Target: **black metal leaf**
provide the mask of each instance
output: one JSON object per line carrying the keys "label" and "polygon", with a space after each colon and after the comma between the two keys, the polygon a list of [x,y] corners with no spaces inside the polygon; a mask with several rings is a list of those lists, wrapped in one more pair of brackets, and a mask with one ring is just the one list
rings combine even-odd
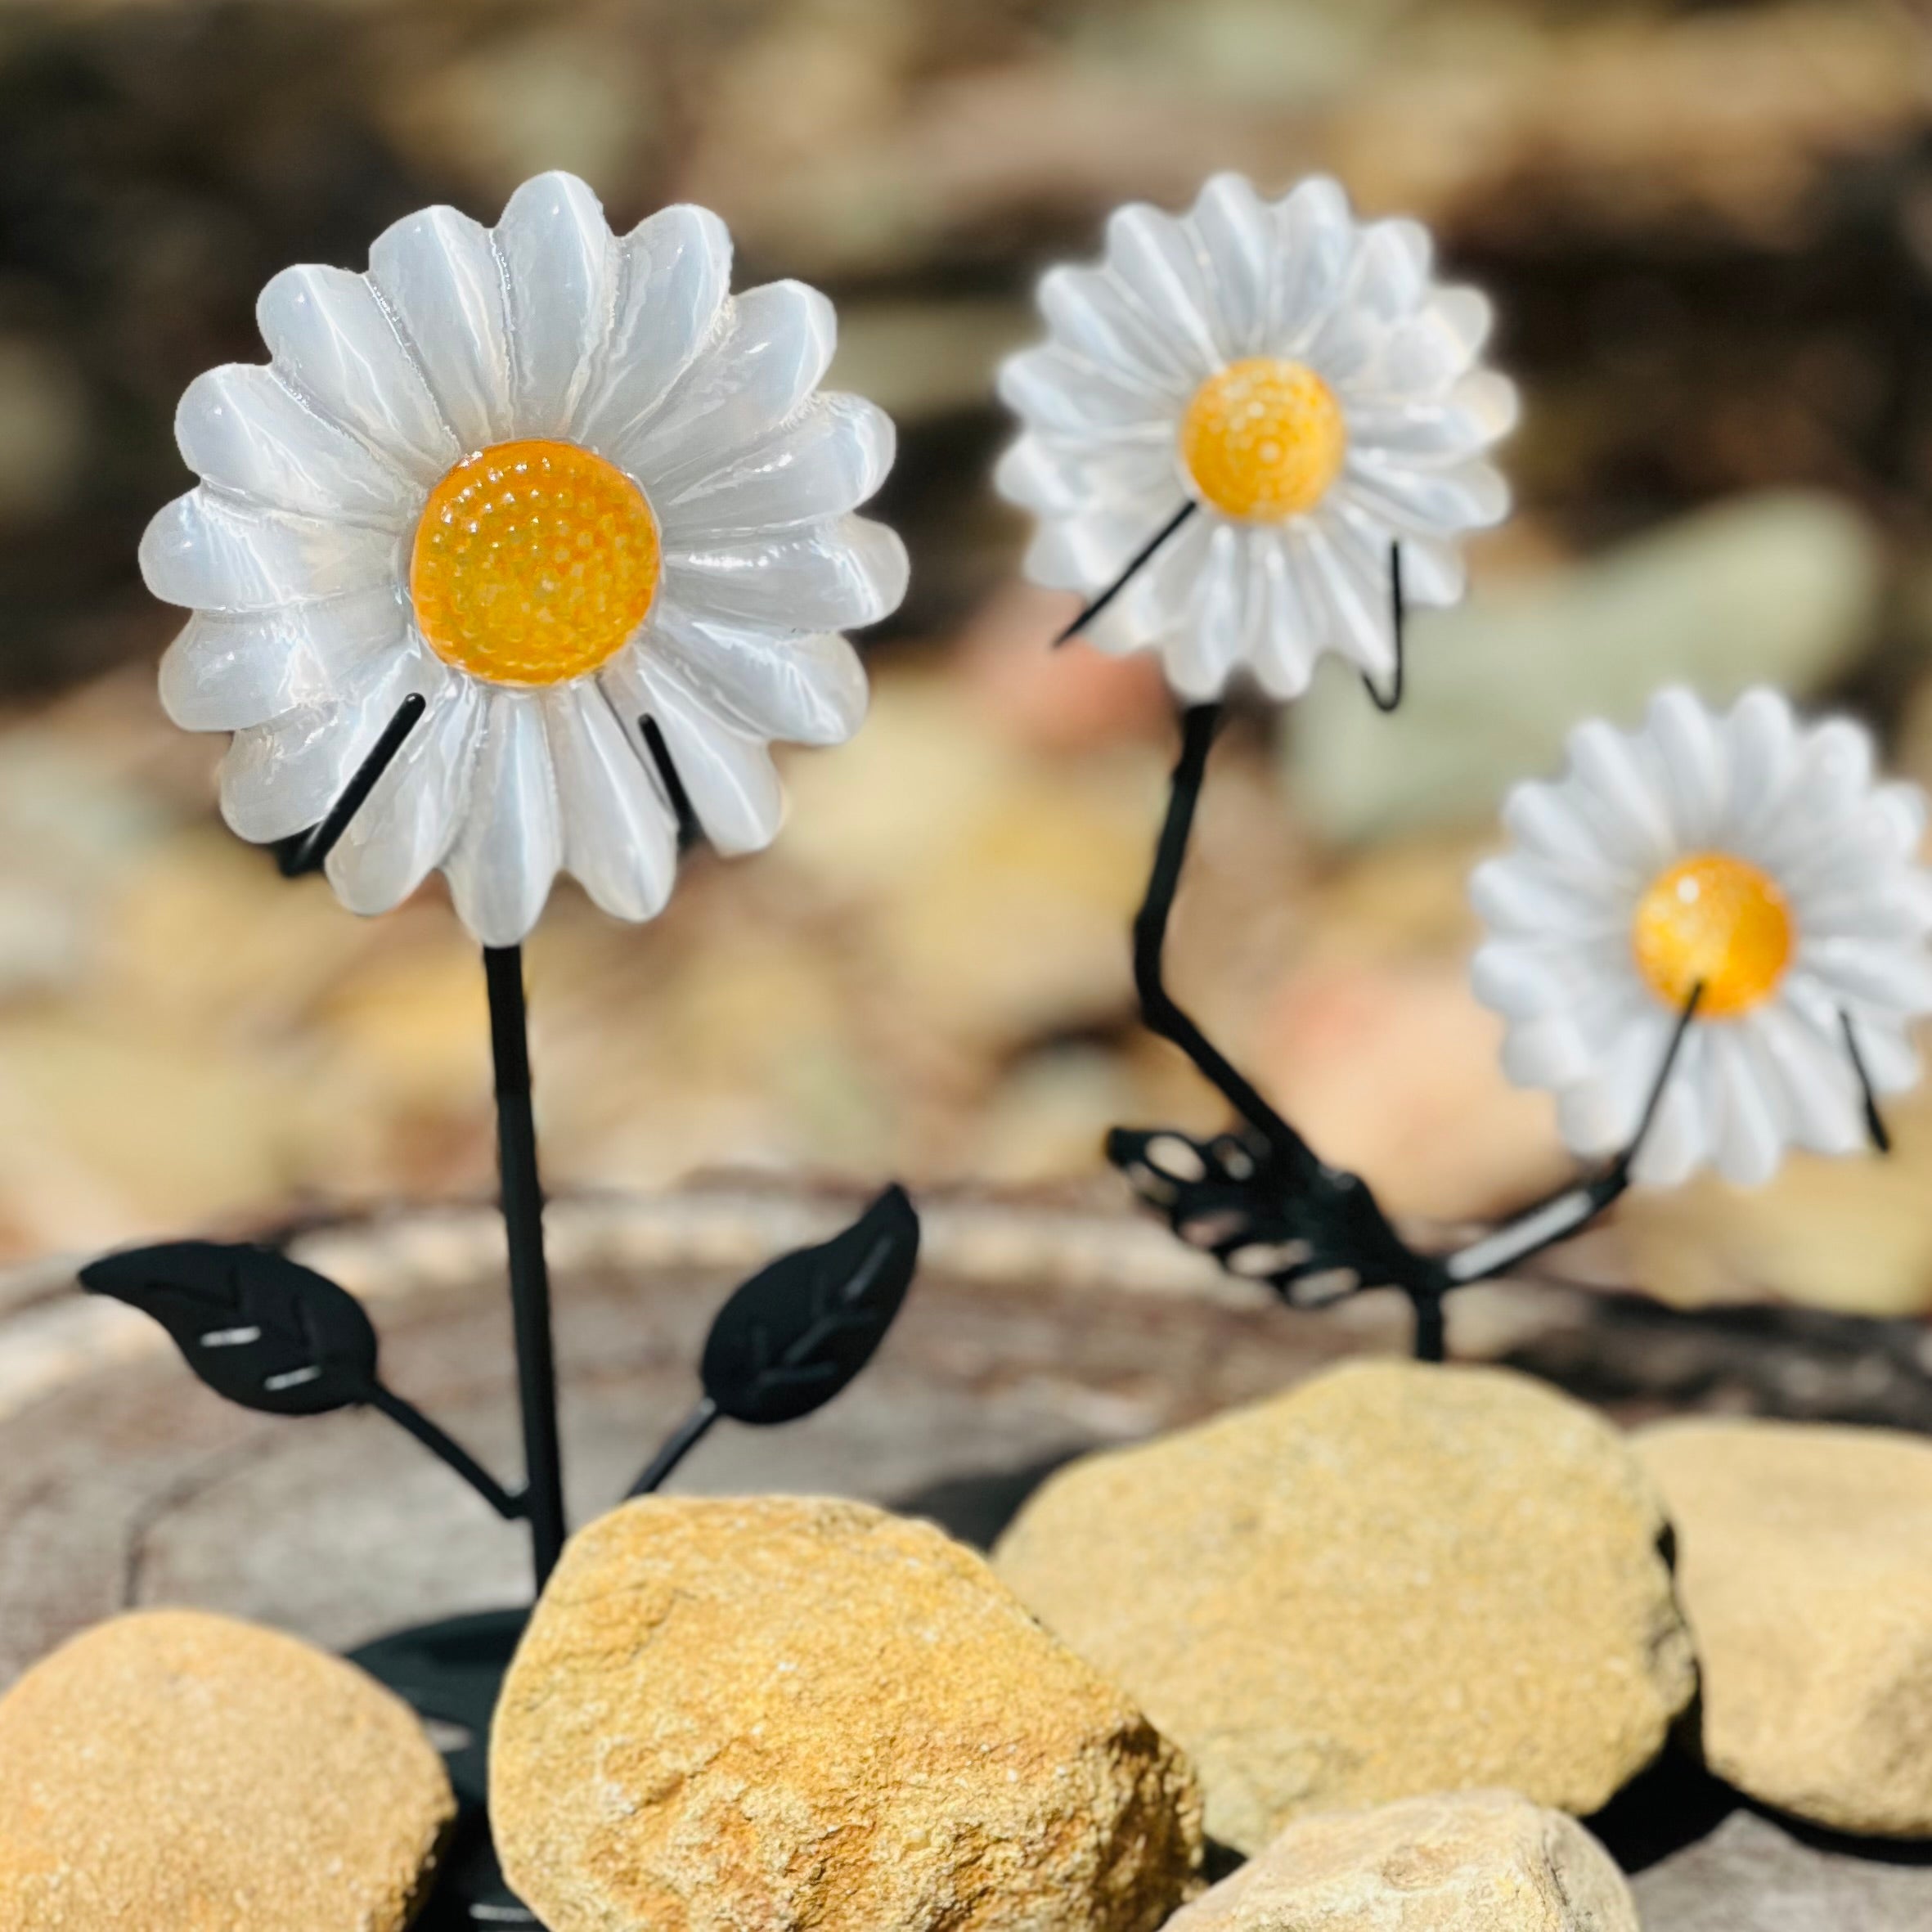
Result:
{"label": "black metal leaf", "polygon": [[920,1232],[919,1219],[904,1189],[889,1187],[851,1227],[829,1242],[784,1256],[742,1284],[728,1300],[712,1327],[700,1372],[707,1395],[721,1413],[748,1424],[769,1425],[790,1422],[812,1412],[838,1394],[866,1365],[903,1304],[916,1266]]}
{"label": "black metal leaf", "polygon": [[364,1309],[344,1288],[274,1251],[249,1245],[188,1240],[104,1256],[80,1270],[79,1281],[88,1292],[120,1300],[161,1323],[197,1375],[219,1394],[245,1407],[282,1415],[316,1415],[368,1400],[375,1384],[379,1340]]}

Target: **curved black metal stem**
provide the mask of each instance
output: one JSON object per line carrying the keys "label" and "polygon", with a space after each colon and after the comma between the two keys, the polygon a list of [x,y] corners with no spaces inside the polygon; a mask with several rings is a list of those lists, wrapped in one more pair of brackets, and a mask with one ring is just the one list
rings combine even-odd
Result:
{"label": "curved black metal stem", "polygon": [[1197,501],[1189,497],[1161,529],[1137,551],[1113,581],[1080,611],[1053,640],[1054,649],[1063,645],[1110,604],[1117,597],[1134,576],[1149,562],[1156,552],[1183,525],[1198,507]]}
{"label": "curved black metal stem", "polygon": [[1446,1360],[1446,1313],[1445,1296],[1439,1292],[1422,1293],[1411,1291],[1410,1296],[1414,1312],[1413,1359],[1419,1361],[1440,1364]]}
{"label": "curved black metal stem", "polygon": [[721,1411],[710,1396],[705,1395],[677,1426],[627,1494],[627,1499],[654,1493],[721,1418]]}
{"label": "curved black metal stem", "polygon": [[1170,801],[1144,898],[1133,926],[1134,972],[1144,1023],[1152,1031],[1176,1045],[1251,1126],[1265,1137],[1291,1170],[1305,1170],[1319,1165],[1310,1148],[1212,1044],[1166,989],[1164,979],[1164,950],[1167,932],[1212,742],[1222,716],[1221,706],[1211,704],[1189,708],[1182,717],[1182,752],[1171,777]]}
{"label": "curved black metal stem", "polygon": [[1390,546],[1390,591],[1395,662],[1392,685],[1386,697],[1367,672],[1363,673],[1363,683],[1376,707],[1386,714],[1393,712],[1401,703],[1404,690],[1406,608],[1402,581],[1400,546],[1399,541]]}
{"label": "curved black metal stem", "polygon": [[426,709],[426,700],[419,694],[411,694],[404,699],[323,820],[310,830],[282,843],[277,860],[283,876],[291,878],[320,869]]}
{"label": "curved black metal stem", "polygon": [[504,1521],[523,1521],[526,1514],[524,1496],[508,1491],[457,1442],[420,1409],[382,1383],[372,1384],[366,1398],[367,1404],[397,1423],[467,1483]]}
{"label": "curved black metal stem", "polygon": [[501,1188],[526,1466],[526,1514],[530,1525],[537,1588],[541,1592],[560,1555],[566,1534],[549,1290],[529,1065],[521,948],[483,948],[491,1023]]}
{"label": "curved black metal stem", "polygon": [[1442,1265],[1453,1286],[1503,1274],[1536,1253],[1578,1233],[1603,1213],[1629,1187],[1634,1163],[1652,1127],[1683,1045],[1705,992],[1704,982],[1696,982],[1678,1017],[1632,1139],[1597,1178],[1563,1188],[1521,1211],[1486,1236],[1444,1257]]}
{"label": "curved black metal stem", "polygon": [[1892,1138],[1880,1108],[1876,1093],[1856,1039],[1853,1022],[1849,1009],[1840,1009],[1840,1017],[1847,1051],[1861,1090],[1865,1122],[1872,1145],[1880,1154],[1889,1155],[1892,1150]]}

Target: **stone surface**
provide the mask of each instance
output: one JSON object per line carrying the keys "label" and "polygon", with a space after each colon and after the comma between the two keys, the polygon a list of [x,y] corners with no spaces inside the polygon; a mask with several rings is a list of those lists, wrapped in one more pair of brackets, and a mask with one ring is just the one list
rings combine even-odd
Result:
{"label": "stone surface", "polygon": [[1641,1466],[1602,1418],[1542,1385],[1510,1373],[1383,1360],[1344,1366],[1268,1402],[1145,1446],[1083,1459],[1049,1480],[997,1547],[997,1568],[1043,1621],[1121,1684],[1194,1760],[1206,1790],[1210,1835],[1252,1853],[1299,1813],[1440,1790],[1503,1785],[1569,1811],[1592,1812],[1654,1755],[1694,1687],[1694,1665],[1658,1543],[1663,1513]]}
{"label": "stone surface", "polygon": [[1907,1837],[1932,1836],[1932,1442],[1903,1432],[1740,1420],[1662,1424],[1638,1437],[1640,1453],[1664,1491],[1678,1534],[1681,1588],[1701,1665],[1701,1741],[1705,1761],[1720,1777],[1773,1806],[1845,1832]]}
{"label": "stone surface", "polygon": [[1639,1932],[1637,1912],[1626,1883],[1606,1851],[1574,1819],[1503,1790],[1427,1795],[1370,1809],[1313,1814],[1291,1824],[1263,1853],[1170,1920],[1167,1932]]}
{"label": "stone surface", "polygon": [[716,1932],[803,1927],[841,1932],[1153,1932],[1193,1887],[1201,1854],[1199,1798],[1188,1766],[1121,1693],[1040,1629],[974,1554],[934,1529],[856,1503],[770,1497],[712,1500],[645,1498],[604,1516],[573,1539],[511,1666],[492,1732],[492,1814],[506,1878],[553,1932]]}
{"label": "stone surface", "polygon": [[1731,1814],[1713,1832],[1642,1872],[1631,1882],[1646,1932],[1922,1932],[1932,1921],[1932,1860],[1916,1850],[1903,1858],[1846,1840],[1808,1843],[1758,1813],[1741,1809]]}
{"label": "stone surface", "polygon": [[198,1611],[164,1611],[121,1616],[71,1641],[27,1673],[0,1701],[0,1923],[13,1932],[394,1932],[409,1922],[454,1805],[442,1763],[407,1707],[359,1671],[282,1633]]}

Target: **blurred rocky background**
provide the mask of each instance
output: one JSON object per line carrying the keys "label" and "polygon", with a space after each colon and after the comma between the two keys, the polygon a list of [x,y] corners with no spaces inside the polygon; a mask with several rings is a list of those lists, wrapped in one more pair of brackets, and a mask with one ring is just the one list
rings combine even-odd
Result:
{"label": "blurred rocky background", "polygon": [[[1760,676],[1869,718],[1902,770],[1932,779],[1932,23],[1902,0],[13,0],[0,11],[0,1256],[69,1252],[136,1237],[324,1218],[377,1200],[483,1197],[493,1166],[480,973],[438,889],[383,922],[359,922],[222,831],[211,804],[218,744],[167,727],[152,683],[173,621],[142,592],[133,557],[146,518],[188,482],[171,445],[173,402],[202,367],[258,356],[251,304],[268,275],[299,259],[357,265],[384,223],[436,199],[492,219],[519,179],[551,165],[585,174],[622,225],[675,198],[715,206],[739,236],[740,283],[798,273],[836,296],[843,330],[836,377],[894,411],[903,453],[882,508],[909,536],[916,575],[904,613],[871,642],[875,710],[852,748],[792,759],[793,820],[771,854],[733,863],[696,856],[665,919],[619,930],[565,886],[529,950],[547,1177],[559,1188],[650,1188],[698,1168],[755,1168],[1117,1197],[1097,1151],[1112,1121],[1215,1122],[1212,1100],[1134,1024],[1125,940],[1163,799],[1169,712],[1148,667],[1044,648],[1068,609],[1016,579],[1022,531],[986,484],[1003,435],[990,372],[1031,331],[1030,285],[1046,261],[1094,251],[1104,211],[1132,195],[1178,205],[1215,168],[1241,167],[1272,189],[1317,166],[1338,172],[1367,212],[1413,212],[1435,226],[1449,267],[1493,291],[1526,418],[1508,453],[1521,510],[1480,552],[1471,604],[1413,627],[1412,705],[1390,724],[1336,673],[1285,724],[1244,720],[1215,768],[1177,950],[1179,981],[1327,1154],[1360,1168],[1404,1214],[1458,1222],[1498,1211],[1566,1171],[1547,1101],[1504,1085],[1494,1022],[1468,995],[1463,882],[1509,781],[1553,766],[1566,726],[1595,709],[1628,721],[1667,675],[1719,696]],[[1932,1308],[1932,1099],[1900,1107],[1892,1161],[1795,1162],[1759,1195],[1710,1184],[1636,1201],[1563,1266],[1685,1300],[1780,1296],[1876,1313]]]}

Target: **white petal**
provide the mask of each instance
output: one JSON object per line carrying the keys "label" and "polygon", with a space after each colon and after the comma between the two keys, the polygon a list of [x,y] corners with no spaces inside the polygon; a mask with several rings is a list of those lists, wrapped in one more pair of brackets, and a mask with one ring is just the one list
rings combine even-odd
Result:
{"label": "white petal", "polygon": [[1678,847],[1687,851],[1706,848],[1716,838],[1725,813],[1728,789],[1728,774],[1717,721],[1694,694],[1679,686],[1657,692],[1648,710],[1648,729],[1658,750],[1665,776],[1666,800]]}
{"label": "white petal", "polygon": [[1507,796],[1501,815],[1507,829],[1532,854],[1546,860],[1582,887],[1607,896],[1634,892],[1642,882],[1628,866],[1606,851],[1591,821],[1579,808],[1579,794],[1575,784],[1527,780],[1515,786]]}
{"label": "white petal", "polygon": [[1492,940],[1478,949],[1470,964],[1471,991],[1480,1003],[1512,1020],[1538,1019],[1566,1013],[1572,1000],[1574,990],[1570,976],[1559,970],[1547,947],[1505,940]]}
{"label": "white petal", "polygon": [[1201,190],[1190,218],[1206,254],[1214,297],[1221,317],[1221,331],[1233,357],[1258,353],[1265,347],[1275,236],[1270,213],[1249,181],[1238,174],[1225,173],[1213,176]]}
{"label": "white petal", "polygon": [[[1674,1070],[1670,1085],[1661,1098],[1654,1119],[1631,1167],[1633,1178],[1642,1186],[1673,1187],[1684,1182],[1711,1152],[1704,1120],[1701,1057],[1699,1064],[1681,1064]],[[1687,1062],[1692,1042],[1687,1040],[1684,1059]],[[1559,1102],[1559,1119],[1565,1118],[1563,1105]],[[1612,1151],[1608,1145],[1597,1151]]]}
{"label": "white petal", "polygon": [[1384,325],[1393,325],[1410,315],[1427,293],[1433,245],[1427,229],[1412,219],[1376,221],[1364,228],[1351,268],[1348,300],[1367,311]]}
{"label": "white petal", "polygon": [[682,681],[712,709],[762,738],[820,746],[843,743],[856,730],[866,712],[869,686],[858,654],[843,637],[832,633],[777,636],[710,621],[667,602],[656,612],[640,649],[670,658]]}
{"label": "white petal", "polygon": [[1204,274],[1202,258],[1185,227],[1177,220],[1147,204],[1130,204],[1114,210],[1107,223],[1107,263],[1160,333],[1176,351],[1185,366],[1203,378],[1237,353],[1234,339],[1225,330]]}
{"label": "white petal", "polygon": [[511,407],[519,436],[552,437],[564,435],[592,371],[594,357],[609,331],[618,252],[596,196],[581,179],[558,171],[525,182],[511,197],[493,236],[507,285]]}
{"label": "white petal", "polygon": [[646,712],[655,721],[694,812],[714,848],[730,856],[764,849],[777,834],[784,813],[782,791],[765,744],[708,709],[665,661],[636,652],[605,676],[615,701],[625,706],[627,714]]}
{"label": "white petal", "polygon": [[1851,1018],[1868,1079],[1879,1093],[1903,1093],[1917,1085],[1923,1074],[1920,1056],[1906,1028],[1891,1020],[1867,1013],[1855,1013]]}
{"label": "white petal", "polygon": [[[1674,1022],[1660,1008],[1649,1004],[1631,1011],[1599,1057],[1596,1076],[1566,1090],[1558,1096],[1559,1122],[1566,1142],[1575,1152],[1590,1156],[1611,1153],[1626,1146],[1633,1135],[1666,1053]],[[1696,1084],[1695,1028],[1674,1067],[1667,1102]]]}
{"label": "white petal", "polygon": [[1629,738],[1602,720],[1591,720],[1573,730],[1566,744],[1578,785],[1577,803],[1589,815],[1606,850],[1620,861],[1645,873],[1656,872],[1674,856],[1669,818],[1639,753]]}
{"label": "white petal", "polygon": [[1200,380],[1197,361],[1190,348],[1155,325],[1117,276],[1109,269],[1060,266],[1049,270],[1040,281],[1037,296],[1054,345],[1095,373],[1103,374],[1116,389],[1137,398],[1142,410],[1153,414],[1176,411]]}
{"label": "white petal", "polygon": [[1283,237],[1270,300],[1269,342],[1276,353],[1290,354],[1305,348],[1308,336],[1341,293],[1356,245],[1355,230],[1346,193],[1332,178],[1315,176],[1302,182],[1277,206],[1276,218]]}
{"label": "white petal", "polygon": [[1439,289],[1414,316],[1390,329],[1379,343],[1373,368],[1364,375],[1364,389],[1379,394],[1410,397],[1441,394],[1469,371],[1490,329],[1493,312],[1488,300],[1473,290]]}
{"label": "white petal", "polygon": [[765,627],[805,630],[842,630],[875,622],[896,609],[905,590],[908,564],[903,543],[887,526],[865,519],[848,516],[801,532],[664,552],[665,594],[694,613]]}
{"label": "white petal", "polygon": [[1027,433],[1004,452],[996,464],[993,479],[1000,494],[1045,518],[1077,515],[1095,508],[1145,505],[1150,532],[1166,520],[1160,506],[1178,507],[1182,496],[1175,451],[1166,441],[1131,443],[1112,440],[1099,443]]}
{"label": "white petal", "polygon": [[1195,579],[1193,595],[1179,622],[1161,642],[1169,681],[1175,693],[1188,702],[1206,702],[1220,695],[1239,663],[1240,648],[1246,626],[1250,574],[1244,531],[1217,518],[1211,521],[1206,549]]}
{"label": "white petal", "polygon": [[883,481],[893,461],[894,425],[883,411],[858,397],[830,393],[814,398],[793,419],[715,470],[653,503],[667,541],[787,527],[847,513],[871,497]]}
{"label": "white petal", "polygon": [[276,372],[313,401],[322,413],[366,441],[421,485],[434,482],[464,452],[439,412],[420,371],[366,278],[343,270],[305,264],[278,273],[263,289],[256,309],[260,333],[273,356]]}
{"label": "white petal", "polygon": [[440,206],[419,211],[390,226],[371,246],[369,273],[413,351],[443,413],[466,452],[479,449],[513,434],[502,267],[486,229],[452,208]]}
{"label": "white petal", "polygon": [[420,487],[304,400],[268,366],[229,365],[205,372],[189,385],[177,411],[176,436],[183,459],[205,481],[273,507],[313,516],[339,516],[394,528],[416,510],[422,496]]}
{"label": "white petal", "polygon": [[636,731],[627,731],[599,687],[586,680],[546,695],[546,721],[561,804],[564,865],[600,908],[618,919],[636,922],[654,919],[668,901],[675,883],[678,856],[676,816]]}
{"label": "white petal", "polygon": [[1179,418],[1179,406],[1152,398],[1144,389],[1124,378],[1117,366],[1096,366],[1053,342],[1009,354],[1000,366],[995,383],[1000,398],[1037,432],[1078,441],[1124,443],[1172,452]]}
{"label": "white petal", "polygon": [[1841,1035],[1823,1040],[1781,1001],[1772,1000],[1737,1022],[1753,1040],[1764,1077],[1777,1081],[1790,1133],[1807,1148],[1821,1152],[1849,1153],[1862,1147],[1867,1137],[1855,1077]]}
{"label": "white petal", "polygon": [[487,712],[472,774],[470,797],[462,829],[445,865],[456,912],[473,936],[485,946],[502,947],[520,943],[538,920],[564,854],[555,777],[546,740],[542,694],[497,688],[486,694]]}
{"label": "white petal", "polygon": [[1509,488],[1498,471],[1486,463],[1474,461],[1450,469],[1423,470],[1392,462],[1373,451],[1351,448],[1345,469],[1346,492],[1404,531],[1421,534],[1456,533],[1498,524],[1508,513]]}
{"label": "white petal", "polygon": [[1782,696],[1767,689],[1755,688],[1740,696],[1723,727],[1731,780],[1730,814],[1734,826],[1747,827],[1768,810],[1782,793],[1795,766],[1798,753],[1798,731],[1790,704]]}
{"label": "white petal", "polygon": [[159,690],[164,709],[177,725],[191,730],[236,730],[264,721],[297,707],[330,699],[357,665],[402,645],[407,629],[407,612],[395,589],[387,586],[334,600],[246,613],[196,613],[163,656]]}
{"label": "white petal", "polygon": [[1781,793],[1767,810],[1758,815],[1750,829],[1751,851],[1774,871],[1781,872],[1808,856],[1853,816],[1871,793],[1874,756],[1870,734],[1846,719],[1831,719],[1801,735],[1795,766]]}
{"label": "white petal", "polygon": [[344,906],[365,915],[387,911],[409,896],[447,856],[470,793],[471,772],[486,704],[483,689],[470,679],[455,678],[438,704],[417,724],[351,821],[326,863],[326,872]]}
{"label": "white petal", "polygon": [[236,732],[221,768],[221,810],[231,830],[256,843],[276,840],[306,830],[323,819],[407,696],[424,694],[434,708],[454,681],[450,673],[426,651],[407,647],[370,663],[349,679],[335,700],[300,708],[269,722]]}
{"label": "white petal", "polygon": [[1505,1076],[1516,1085],[1558,1090],[1591,1077],[1597,1060],[1570,1016],[1558,1013],[1516,1022],[1508,1030],[1501,1054]]}
{"label": "white petal", "polygon": [[1932,959],[1921,946],[1906,947],[1855,938],[1829,937],[1805,938],[1799,956],[1804,969],[1817,977],[1841,1002],[1867,1003],[1901,1016],[1932,1013]]}
{"label": "white petal", "polygon": [[1615,940],[1624,933],[1624,910],[1591,889],[1592,881],[1577,877],[1570,869],[1520,851],[1485,860],[1472,872],[1468,887],[1471,903],[1482,922],[1498,932],[1534,940],[1555,936]]}
{"label": "white petal", "polygon": [[[1150,494],[1113,501],[1100,500],[1084,513],[1042,522],[1024,558],[1024,572],[1031,580],[1049,586],[1092,591],[1110,584],[1172,519],[1177,505],[1165,496]],[[1184,537],[1177,535],[1160,546],[1153,561],[1143,566],[1135,582],[1157,563],[1163,564]],[[1193,523],[1202,526],[1211,519],[1195,518]]]}
{"label": "white petal", "polygon": [[150,522],[140,546],[140,568],[151,593],[163,601],[202,609],[245,611],[366,590],[396,579],[398,541],[395,532],[308,517],[246,505],[199,487],[164,507]]}
{"label": "white petal", "polygon": [[1326,616],[1324,643],[1374,676],[1385,677],[1393,672],[1395,662],[1394,623],[1386,559],[1371,569],[1347,552],[1341,533],[1326,520],[1304,519],[1293,532],[1296,548],[1305,569],[1302,582],[1312,603],[1319,591],[1319,608]]}
{"label": "white petal", "polygon": [[1707,1131],[1721,1173],[1736,1185],[1757,1188],[1770,1179],[1779,1166],[1785,1143],[1784,1121],[1779,1096],[1760,1075],[1748,1035],[1732,1027],[1710,1027]]}
{"label": "white petal", "polygon": [[627,438],[655,409],[712,333],[730,284],[731,243],[724,223],[708,210],[685,204],[662,209],[639,225],[619,245],[622,266],[614,321],[598,376],[577,411],[577,434],[591,447],[606,452]]}
{"label": "white petal", "polygon": [[611,443],[606,452],[640,480],[648,495],[675,495],[681,487],[715,472],[721,461],[774,430],[799,408],[824,375],[836,342],[836,319],[831,303],[820,292],[798,281],[780,281],[751,290],[732,303],[726,332],[694,362],[663,407],[632,434]]}

